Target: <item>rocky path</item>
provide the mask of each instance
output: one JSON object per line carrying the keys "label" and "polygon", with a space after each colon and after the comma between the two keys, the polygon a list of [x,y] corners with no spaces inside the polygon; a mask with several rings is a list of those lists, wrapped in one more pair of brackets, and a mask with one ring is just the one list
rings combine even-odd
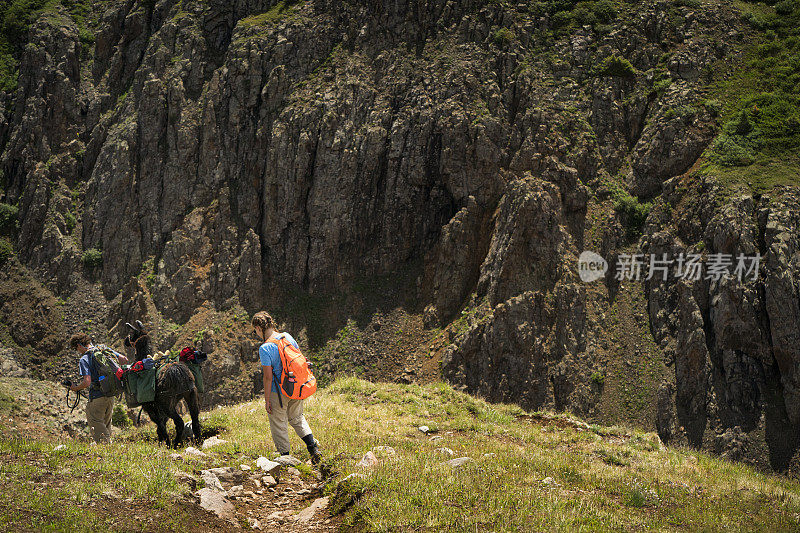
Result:
{"label": "rocky path", "polygon": [[[242,464],[237,467],[219,467],[200,470],[197,477],[179,473],[178,481],[188,486],[201,507],[217,517],[229,521],[233,527],[241,527],[266,531],[313,532],[336,531],[339,517],[329,517],[327,511],[329,498],[322,495],[324,484],[321,474],[312,468],[309,462],[304,463],[291,456],[281,456],[271,460],[261,456],[254,465]],[[205,452],[189,447],[181,454],[173,454],[173,460],[180,461],[186,456],[210,458]],[[204,449],[223,442],[212,437],[203,444]]]}

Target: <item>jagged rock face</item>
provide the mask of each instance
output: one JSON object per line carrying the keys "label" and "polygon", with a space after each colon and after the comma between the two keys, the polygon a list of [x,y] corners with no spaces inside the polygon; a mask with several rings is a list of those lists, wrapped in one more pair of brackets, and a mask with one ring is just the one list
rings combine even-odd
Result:
{"label": "jagged rock face", "polygon": [[732,254],[734,265],[739,254],[749,257],[760,254],[762,258],[757,278],[752,272],[740,280],[736,277],[671,282],[654,278],[649,284],[650,317],[656,341],[666,343],[665,355],[674,366],[676,387],[674,391],[675,413],[670,412],[670,402],[660,402],[659,431],[665,440],[683,440],[695,445],[703,445],[736,458],[754,454],[757,446],[749,441],[764,438],[768,446],[756,463],[779,469],[786,468],[798,443],[797,378],[798,346],[797,311],[800,304],[797,244],[799,191],[788,188],[768,197],[736,196],[716,209],[707,205],[721,192],[704,180],[697,182],[676,178],[669,182],[664,197],[667,204],[681,205],[684,215],[672,224],[655,214],[650,226],[662,225],[663,230],[641,239],[641,249],[646,253],[690,253],[704,248],[710,253]]}
{"label": "jagged rock face", "polygon": [[[627,242],[613,211],[602,212],[610,175],[621,175],[632,193],[670,203],[673,211],[652,213],[638,249],[643,253],[681,253],[701,241],[708,252],[764,254],[763,276],[756,283],[647,282],[647,302],[651,332],[672,375],[651,399],[658,411],[652,420],[665,440],[730,449],[739,458],[766,442],[778,468],[793,451],[797,440],[781,439],[800,418],[797,194],[791,190],[770,199],[744,198],[719,204],[712,182],[698,180],[692,188],[678,188],[675,178],[695,163],[715,132],[714,116],[698,103],[708,67],[737,53],[745,37],[730,6],[716,3],[697,11],[662,1],[634,3],[631,15],[605,32],[583,27],[549,42],[541,36],[553,27],[549,16],[494,2],[382,2],[316,0],[291,4],[262,0],[111,2],[101,17],[91,52],[82,52],[77,27],[60,5],[33,25],[20,64],[19,91],[0,100],[13,103],[0,120],[0,167],[6,180],[5,199],[20,204],[22,224],[17,244],[21,258],[66,293],[80,273],[98,276],[107,299],[115,301],[107,322],[116,333],[123,323],[154,312],[182,324],[207,308],[259,310],[290,292],[346,291],[359,277],[386,274],[421,260],[424,264],[414,292],[423,304],[427,326],[446,326],[469,301],[487,312],[453,339],[442,360],[445,378],[493,400],[518,402],[529,408],[569,408],[580,414],[598,414],[597,391],[588,378],[600,365],[593,357],[604,323],[593,315],[597,296],[578,280],[574,264],[581,251],[592,244],[611,264]],[[215,386],[250,363],[252,346],[223,360],[210,382],[209,398],[227,399]],[[102,248],[103,266],[98,272],[81,266],[82,250]],[[627,74],[603,72],[599,67],[611,56],[625,58],[633,69]],[[609,274],[602,284],[612,296],[617,287]],[[657,75],[668,76],[672,84],[656,87]],[[75,210],[77,226],[66,214]]]}
{"label": "jagged rock face", "polygon": [[[647,175],[647,194],[657,190],[661,179],[686,168],[697,156],[675,142],[702,144],[703,137],[686,136],[683,127],[702,129],[709,117],[699,116],[670,121],[668,136],[658,121],[641,130],[650,107],[664,108],[692,98],[692,85],[682,80],[658,103],[644,91],[648,79],[597,78],[587,95],[575,94],[576,81],[588,79],[597,56],[627,53],[638,69],[654,67],[661,42],[677,30],[657,27],[642,33],[634,24],[602,37],[585,30],[562,44],[565,64],[553,83],[540,81],[550,67],[544,62],[522,63],[522,47],[535,45],[533,32],[545,19],[523,28],[500,6],[477,2],[456,6],[450,2],[385,4],[316,2],[294,6],[272,23],[245,18],[273,7],[271,2],[180,3],[164,0],[151,4],[131,1],[114,3],[102,17],[91,64],[80,62],[76,27],[62,9],[32,26],[30,42],[37,43],[21,60],[21,85],[2,158],[11,198],[32,199],[43,178],[32,174],[37,163],[55,157],[68,186],[86,180],[80,244],[103,249],[103,288],[110,299],[153,256],[159,281],[154,295],[162,308],[184,321],[203,300],[222,305],[236,299],[252,305],[285,284],[317,291],[345,285],[356,276],[384,273],[437,247],[444,226],[474,198],[473,218],[484,221],[498,203],[508,178],[497,170],[530,171],[560,185],[568,211],[580,210],[586,196],[581,186],[602,168],[601,155],[619,162],[626,146],[636,154],[633,176]],[[475,241],[478,258],[468,258],[461,286],[437,298],[440,315],[449,316],[473,285],[482,243],[490,241],[486,226]],[[512,26],[520,40],[502,51],[492,45],[491,26]],[[566,101],[588,110],[598,138],[596,144],[583,123],[561,112]],[[25,216],[33,244],[47,224],[32,205]],[[708,17],[687,17],[682,34],[697,33]],[[694,62],[710,61],[700,44],[682,53]],[[208,276],[201,282],[186,270],[189,262]],[[649,21],[666,7],[654,4],[642,16]],[[56,246],[47,246],[51,258],[64,252]],[[198,227],[196,209],[206,214]],[[178,242],[196,241],[196,249]],[[427,37],[433,44],[419,49]]]}

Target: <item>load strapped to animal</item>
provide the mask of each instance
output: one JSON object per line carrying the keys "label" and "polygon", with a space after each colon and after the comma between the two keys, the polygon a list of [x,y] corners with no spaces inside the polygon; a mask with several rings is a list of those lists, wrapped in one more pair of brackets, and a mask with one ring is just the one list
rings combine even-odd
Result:
{"label": "load strapped to animal", "polygon": [[192,347],[184,347],[179,354],[178,358],[180,362],[185,363],[189,368],[194,376],[197,389],[200,393],[204,392],[203,376],[201,367],[201,363],[207,360],[207,354]]}
{"label": "load strapped to animal", "polygon": [[156,374],[155,361],[149,357],[123,368],[118,371],[118,375],[123,385],[127,405],[131,408],[136,407],[144,403],[153,401],[155,396]]}
{"label": "load strapped to animal", "polygon": [[[117,375],[122,383],[127,405],[131,408],[136,407],[142,404],[154,401],[156,390],[156,380],[169,366],[180,362],[185,364],[192,373],[198,393],[204,391],[202,370],[200,364],[207,359],[207,354],[192,347],[185,347],[178,355],[171,355],[167,352],[156,359],[147,357],[133,364],[119,369]],[[188,392],[188,390],[174,390],[176,395]]]}

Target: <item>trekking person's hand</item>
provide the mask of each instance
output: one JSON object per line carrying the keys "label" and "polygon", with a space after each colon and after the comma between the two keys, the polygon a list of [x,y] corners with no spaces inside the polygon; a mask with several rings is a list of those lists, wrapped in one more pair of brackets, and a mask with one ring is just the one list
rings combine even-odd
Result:
{"label": "trekking person's hand", "polygon": [[272,410],[270,401],[269,399],[265,399],[265,408],[268,414],[271,414]]}

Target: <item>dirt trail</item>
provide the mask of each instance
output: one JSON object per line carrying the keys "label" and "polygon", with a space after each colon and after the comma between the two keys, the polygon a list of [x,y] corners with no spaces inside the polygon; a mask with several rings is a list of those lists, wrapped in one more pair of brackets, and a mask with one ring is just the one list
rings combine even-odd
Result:
{"label": "dirt trail", "polygon": [[[235,507],[235,521],[244,526],[267,531],[298,532],[331,532],[337,530],[341,517],[329,517],[327,509],[328,498],[323,498],[324,481],[319,480],[319,476],[305,479],[296,468],[290,467],[282,472],[277,484],[273,487],[267,487],[252,478],[262,475],[248,473],[241,482],[222,482],[223,488],[228,491],[228,498]],[[238,483],[242,488],[238,495],[229,489]]]}

